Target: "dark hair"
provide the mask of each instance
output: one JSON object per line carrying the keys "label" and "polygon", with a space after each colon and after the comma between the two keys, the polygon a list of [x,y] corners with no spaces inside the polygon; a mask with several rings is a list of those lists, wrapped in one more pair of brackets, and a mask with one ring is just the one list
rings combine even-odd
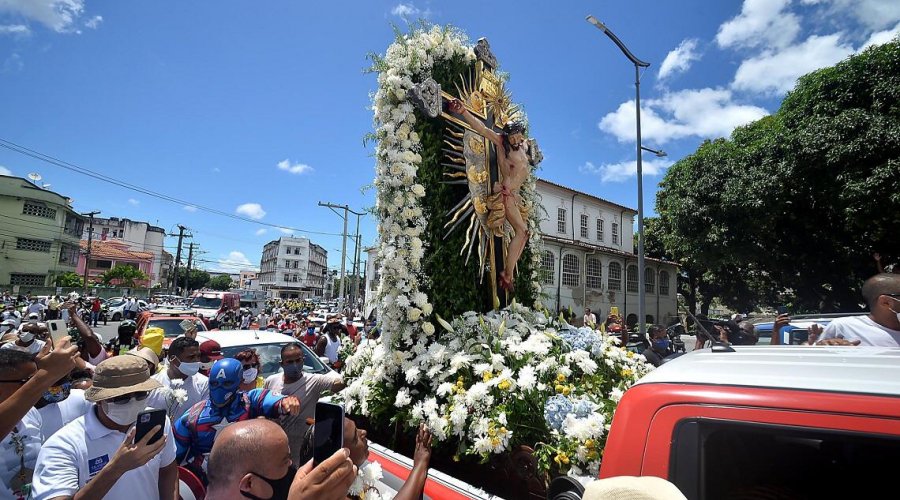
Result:
{"label": "dark hair", "polygon": [[516,121],[512,121],[504,125],[502,137],[503,141],[504,150],[507,155],[509,154],[511,146],[509,142],[509,136],[516,134],[525,134],[525,126],[522,122]]}
{"label": "dark hair", "polygon": [[259,357],[257,353],[254,349],[246,349],[234,355],[234,359],[236,359],[242,362],[247,361],[254,361],[259,364]]}
{"label": "dark hair", "polygon": [[170,356],[174,356],[178,357],[183,353],[185,349],[192,347],[197,347],[199,350],[199,343],[194,339],[186,337],[177,337],[171,344],[168,349],[168,353]]}
{"label": "dark hair", "polygon": [[653,337],[654,333],[659,332],[657,331],[662,331],[665,333],[666,329],[664,326],[657,324],[653,324],[648,327],[648,333],[651,338]]}
{"label": "dark hair", "polygon": [[87,370],[73,370],[70,375],[72,382],[75,382],[81,380],[91,380],[93,375]]}
{"label": "dark hair", "polygon": [[9,349],[0,349],[0,372],[10,371],[14,370],[22,364],[27,363],[34,362],[35,356],[29,352],[14,348]]}
{"label": "dark hair", "polygon": [[281,347],[280,354],[283,359],[284,356],[286,351],[296,348],[302,351],[302,349],[298,343],[290,342]]}

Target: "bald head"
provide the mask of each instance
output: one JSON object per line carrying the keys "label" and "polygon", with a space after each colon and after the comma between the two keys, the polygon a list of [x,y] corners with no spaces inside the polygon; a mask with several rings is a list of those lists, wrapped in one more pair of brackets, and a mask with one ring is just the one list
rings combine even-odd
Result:
{"label": "bald head", "polygon": [[864,299],[871,312],[875,310],[880,296],[885,295],[900,294],[900,275],[889,273],[881,273],[870,278],[863,284],[862,293]]}
{"label": "bald head", "polygon": [[263,419],[253,419],[232,424],[217,434],[208,459],[208,477],[211,486],[216,484],[216,489],[238,489],[246,475],[250,473],[270,478],[282,477],[291,463],[287,436],[280,426],[271,421]]}

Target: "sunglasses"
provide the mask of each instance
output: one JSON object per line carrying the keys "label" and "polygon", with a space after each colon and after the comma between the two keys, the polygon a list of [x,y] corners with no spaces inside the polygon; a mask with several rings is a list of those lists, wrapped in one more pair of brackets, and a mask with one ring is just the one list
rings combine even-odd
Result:
{"label": "sunglasses", "polygon": [[129,402],[133,399],[137,401],[142,401],[147,399],[149,395],[149,392],[136,392],[112,398],[110,398],[109,402],[116,404],[125,404]]}
{"label": "sunglasses", "polygon": [[242,365],[243,369],[245,370],[253,368],[257,368],[259,367],[259,363],[254,363],[256,364],[248,364]]}

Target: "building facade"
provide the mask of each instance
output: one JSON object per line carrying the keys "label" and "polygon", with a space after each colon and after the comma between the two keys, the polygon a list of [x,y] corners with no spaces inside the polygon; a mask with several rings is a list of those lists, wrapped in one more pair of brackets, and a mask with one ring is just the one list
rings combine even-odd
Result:
{"label": "building facade", "polygon": [[[131,250],[138,252],[145,252],[153,254],[153,266],[147,274],[150,276],[150,287],[160,283],[165,285],[170,271],[162,267],[167,260],[163,257],[166,233],[164,229],[145,222],[135,221],[125,218],[94,218],[93,220],[93,240],[118,242],[123,243]],[[88,239],[89,224],[85,224],[84,240]]]}
{"label": "building facade", "polygon": [[253,283],[258,283],[258,273],[255,271],[241,270],[239,274],[239,288],[244,289],[249,289]]}
{"label": "building facade", "polygon": [[57,276],[70,272],[76,272],[80,254],[79,243],[84,224],[84,218],[73,210],[69,198],[42,188],[23,178],[0,175],[0,218],[3,222],[0,232],[0,285],[14,287],[32,287],[53,286]]}
{"label": "building facade", "polygon": [[[102,282],[99,276],[120,264],[138,269],[149,277],[155,263],[155,257],[153,253],[132,250],[129,244],[121,241],[112,241],[92,240],[90,247],[90,261],[87,260],[88,241],[81,241],[82,254],[79,259],[78,268],[78,274],[83,275],[87,265],[87,279],[89,284]],[[140,288],[149,287],[152,279],[134,281],[134,286]],[[123,283],[113,282],[115,286]]]}
{"label": "building facade", "polygon": [[323,298],[327,269],[327,251],[307,238],[289,237],[282,237],[266,244],[263,250],[258,277],[261,289],[266,291],[269,298]]}
{"label": "building facade", "polygon": [[[601,322],[615,306],[630,325],[638,322],[638,272],[633,230],[636,211],[583,192],[540,179],[536,184],[543,208],[549,217],[541,221],[543,244],[540,275],[543,288],[543,303],[551,310],[573,309],[580,323],[584,308],[590,308]],[[678,268],[675,263],[645,258],[645,289],[646,319],[648,323],[666,323],[677,316],[676,284]]]}

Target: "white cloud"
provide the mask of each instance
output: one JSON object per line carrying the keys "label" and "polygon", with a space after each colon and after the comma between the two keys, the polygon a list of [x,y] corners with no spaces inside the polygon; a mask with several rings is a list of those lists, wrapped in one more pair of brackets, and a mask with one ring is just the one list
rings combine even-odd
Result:
{"label": "white cloud", "polygon": [[394,7],[391,11],[393,15],[401,17],[409,17],[418,15],[421,11],[411,3],[400,3]]}
{"label": "white cloud", "polygon": [[134,206],[138,206],[140,203],[140,201],[136,199],[132,198],[130,198],[127,200],[130,205]]}
{"label": "white cloud", "polygon": [[218,268],[227,272],[233,272],[236,274],[236,269],[257,269],[258,267],[249,260],[244,253],[237,251],[230,251],[227,257],[218,259]]}
{"label": "white cloud", "polygon": [[183,208],[185,211],[193,213],[197,211],[198,210],[196,206],[190,205],[185,205]]}
{"label": "white cloud", "polygon": [[870,46],[877,45],[881,45],[891,41],[900,34],[900,23],[899,23],[890,29],[873,33],[869,38],[862,46],[860,50],[862,50]]}
{"label": "white cloud", "polygon": [[258,236],[263,235],[267,233],[267,229],[265,228],[259,228],[254,234]]}
{"label": "white cloud", "polygon": [[[728,136],[734,128],[758,119],[769,113],[764,109],[756,106],[734,103],[731,91],[724,89],[703,88],[667,93],[661,98],[647,100],[642,103],[642,138],[645,142],[660,145],[669,141],[693,136],[714,138]],[[620,142],[635,142],[635,105],[633,100],[622,103],[617,110],[604,116],[598,125],[601,130],[615,136]]]}
{"label": "white cloud", "polygon": [[86,21],[84,22],[85,26],[91,29],[97,29],[103,20],[103,16],[97,15]]}
{"label": "white cloud", "polygon": [[840,42],[840,33],[824,36],[811,36],[801,44],[791,46],[779,51],[766,51],[759,55],[743,61],[736,72],[732,85],[735,89],[767,93],[783,94],[792,89],[799,77],[814,70],[835,64],[855,51],[853,47]]}
{"label": "white cloud", "polygon": [[734,47],[752,47],[761,45],[766,46],[783,47],[788,45],[800,34],[800,20],[797,15],[785,11],[791,0],[745,0],[739,15],[720,25],[716,38],[717,43],[721,48]]}
{"label": "white cloud", "polygon": [[79,32],[72,27],[84,11],[84,0],[0,0],[0,12],[12,13],[38,22],[59,33]]}
{"label": "white cloud", "polygon": [[16,25],[0,25],[0,35],[25,35],[30,34],[30,29],[27,25],[18,24]]}
{"label": "white cloud", "polygon": [[[602,182],[622,182],[636,176],[637,170],[637,164],[636,160],[631,160],[613,164],[603,164],[598,167],[589,162],[579,168],[580,173],[599,175]],[[642,172],[643,176],[655,176],[659,175],[667,168],[672,165],[673,161],[658,159],[642,159]]]}
{"label": "white cloud", "polygon": [[698,42],[696,39],[686,39],[675,49],[669,52],[660,67],[658,77],[660,80],[664,79],[673,74],[687,71],[690,67],[692,62],[700,59],[700,55],[696,53]]}
{"label": "white cloud", "polygon": [[852,16],[871,30],[879,30],[890,26],[900,20],[900,3],[896,0],[818,0],[819,4],[831,4],[830,15],[837,18]]}
{"label": "white cloud", "polygon": [[255,220],[262,219],[266,214],[261,205],[257,203],[246,203],[238,206],[236,209],[237,214],[246,216]]}
{"label": "white cloud", "polygon": [[311,166],[304,164],[296,163],[292,165],[289,159],[285,159],[277,163],[277,168],[280,170],[286,171],[293,174],[302,174],[313,171],[313,169]]}
{"label": "white cloud", "polygon": [[294,230],[292,229],[282,227],[278,227],[278,230],[282,233],[286,235],[290,235],[294,234]]}
{"label": "white cloud", "polygon": [[0,175],[4,175],[8,176],[13,174],[12,173],[9,169],[4,166],[0,165]]}

